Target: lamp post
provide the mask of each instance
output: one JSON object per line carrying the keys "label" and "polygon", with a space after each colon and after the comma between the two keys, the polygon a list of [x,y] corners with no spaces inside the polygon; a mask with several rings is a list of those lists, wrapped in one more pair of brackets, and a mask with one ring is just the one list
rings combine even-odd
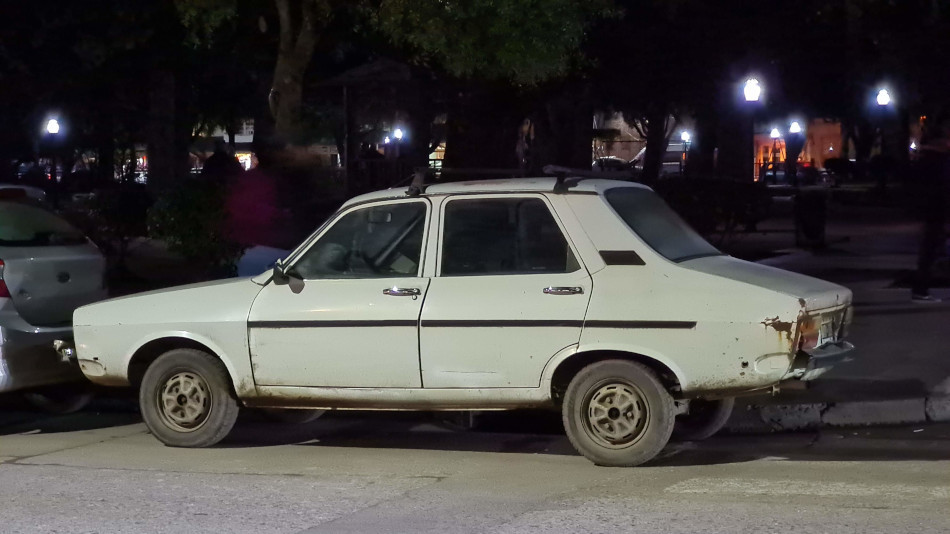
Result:
{"label": "lamp post", "polygon": [[58,184],[57,167],[57,138],[61,130],[61,126],[58,119],[54,117],[48,119],[45,126],[45,130],[47,139],[47,146],[50,152],[51,160],[49,179],[51,183],[49,184],[51,201],[54,208],[58,207],[58,192],[59,188]]}
{"label": "lamp post", "polygon": [[799,155],[804,147],[805,142],[803,129],[800,122],[796,121],[792,121],[788,130],[788,137],[786,141],[786,176],[795,188],[799,185],[797,177],[798,167],[797,162]]}
{"label": "lamp post", "polygon": [[742,92],[748,117],[748,123],[743,134],[742,139],[745,145],[742,151],[742,155],[745,160],[742,165],[744,172],[748,172],[748,165],[752,165],[752,171],[751,175],[754,181],[756,173],[754,140],[755,118],[755,111],[760,104],[763,96],[763,88],[758,79],[751,76],[745,80],[743,87]]}
{"label": "lamp post", "polygon": [[772,145],[770,161],[770,168],[773,175],[773,179],[777,182],[777,166],[776,155],[778,144],[778,142],[781,137],[781,133],[777,127],[773,127],[770,132],[770,137],[772,140]]}
{"label": "lamp post", "polygon": [[684,176],[684,167],[688,153],[691,140],[691,135],[689,131],[684,130],[681,134],[680,138],[683,144],[682,153],[679,166],[680,176]]}

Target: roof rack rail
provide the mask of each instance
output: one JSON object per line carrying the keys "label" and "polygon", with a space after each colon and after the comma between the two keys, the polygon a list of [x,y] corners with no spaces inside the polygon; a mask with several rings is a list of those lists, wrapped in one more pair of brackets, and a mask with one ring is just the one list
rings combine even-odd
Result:
{"label": "roof rack rail", "polygon": [[570,188],[575,187],[578,183],[586,178],[603,178],[602,174],[597,172],[585,169],[577,169],[554,165],[546,165],[541,170],[546,174],[556,176],[556,181],[554,189],[554,193],[566,193]]}
{"label": "roof rack rail", "polygon": [[432,171],[427,167],[417,167],[413,174],[412,180],[406,191],[406,195],[412,197],[417,197],[424,193],[428,184],[425,184],[426,175]]}

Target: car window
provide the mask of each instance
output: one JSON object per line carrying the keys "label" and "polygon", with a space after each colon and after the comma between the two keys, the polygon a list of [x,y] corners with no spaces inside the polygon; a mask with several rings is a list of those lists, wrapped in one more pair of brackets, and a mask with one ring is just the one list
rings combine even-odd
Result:
{"label": "car window", "polygon": [[21,246],[25,247],[48,246],[61,246],[78,245],[86,243],[86,238],[82,233],[67,222],[54,214],[38,207],[25,203],[6,201],[0,201],[0,246]]}
{"label": "car window", "polygon": [[655,251],[672,261],[677,262],[700,257],[719,255],[723,254],[706,241],[686,223],[652,190],[630,187],[619,187],[608,190],[605,194],[606,200],[628,226]]}
{"label": "car window", "polygon": [[291,273],[305,279],[376,278],[418,276],[421,256],[427,205],[422,201],[361,208],[343,215],[309,248],[291,268]]}
{"label": "car window", "polygon": [[545,203],[539,198],[497,198],[454,200],[445,203],[441,271],[442,276],[548,273],[563,273],[577,271],[580,267],[564,236]]}

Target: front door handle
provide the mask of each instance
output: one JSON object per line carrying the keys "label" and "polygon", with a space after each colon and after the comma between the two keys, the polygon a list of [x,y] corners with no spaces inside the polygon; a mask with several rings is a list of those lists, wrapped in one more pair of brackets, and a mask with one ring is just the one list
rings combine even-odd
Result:
{"label": "front door handle", "polygon": [[583,288],[579,287],[547,287],[543,289],[543,294],[556,295],[574,295],[583,293]]}
{"label": "front door handle", "polygon": [[383,294],[389,296],[407,296],[418,297],[421,293],[420,289],[416,288],[409,288],[391,287],[383,290]]}

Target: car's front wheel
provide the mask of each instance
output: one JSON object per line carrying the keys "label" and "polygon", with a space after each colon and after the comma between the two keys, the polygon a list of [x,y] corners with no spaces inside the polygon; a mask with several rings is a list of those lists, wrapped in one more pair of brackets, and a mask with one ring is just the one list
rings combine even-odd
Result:
{"label": "car's front wheel", "polygon": [[639,363],[623,360],[608,360],[595,363],[581,370],[572,380],[566,392],[562,410],[562,417],[567,435],[577,451],[598,465],[627,467],[639,465],[653,459],[669,441],[675,417],[673,400],[652,370]]}
{"label": "car's front wheel", "polygon": [[163,354],[149,366],[143,378],[139,394],[140,405],[143,418],[150,432],[167,445],[177,447],[208,447],[221,441],[232,429],[238,416],[239,406],[232,390],[230,377],[223,363],[218,359],[202,351],[191,349],[176,349]]}

